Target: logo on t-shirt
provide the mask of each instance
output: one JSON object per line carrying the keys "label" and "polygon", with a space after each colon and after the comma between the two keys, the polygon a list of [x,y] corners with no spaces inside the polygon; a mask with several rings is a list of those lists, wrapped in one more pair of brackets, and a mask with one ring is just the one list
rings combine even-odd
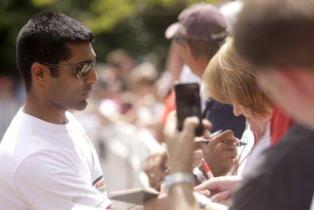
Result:
{"label": "logo on t-shirt", "polygon": [[100,176],[100,177],[96,179],[93,183],[93,185],[96,189],[102,193],[106,193],[106,187],[105,182],[103,176]]}

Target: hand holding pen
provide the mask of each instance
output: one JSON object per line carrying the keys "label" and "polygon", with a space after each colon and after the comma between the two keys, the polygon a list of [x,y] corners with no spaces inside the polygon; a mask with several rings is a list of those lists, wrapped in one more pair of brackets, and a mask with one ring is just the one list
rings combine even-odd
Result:
{"label": "hand holding pen", "polygon": [[[228,139],[228,138],[225,139],[222,137],[225,136],[227,137],[231,135],[227,135],[225,134],[230,133],[230,130],[222,131],[223,130],[219,130],[213,133],[209,133],[204,135],[204,136],[196,138],[194,142],[196,143],[207,144],[214,140],[214,139],[218,137],[224,139],[221,142],[221,143],[225,143],[227,144],[235,142],[234,141],[232,136],[232,139]],[[242,141],[238,139],[237,138],[236,146],[243,146],[247,145],[247,143]]]}
{"label": "hand holding pen", "polygon": [[197,138],[194,142],[198,144],[201,148],[203,152],[203,156],[205,161],[210,167],[214,176],[219,176],[224,175],[230,171],[232,167],[236,164],[237,160],[237,147],[239,144],[239,139],[236,138],[231,130],[227,130],[223,132],[219,131],[211,134],[209,131],[204,133],[204,136],[201,138]]}

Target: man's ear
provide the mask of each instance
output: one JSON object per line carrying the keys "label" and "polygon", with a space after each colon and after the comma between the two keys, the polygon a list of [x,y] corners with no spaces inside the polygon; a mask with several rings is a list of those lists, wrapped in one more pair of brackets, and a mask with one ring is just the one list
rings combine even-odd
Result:
{"label": "man's ear", "polygon": [[33,84],[37,84],[41,86],[46,86],[48,84],[50,77],[50,73],[49,68],[39,63],[36,62],[32,64],[31,70],[32,82]]}

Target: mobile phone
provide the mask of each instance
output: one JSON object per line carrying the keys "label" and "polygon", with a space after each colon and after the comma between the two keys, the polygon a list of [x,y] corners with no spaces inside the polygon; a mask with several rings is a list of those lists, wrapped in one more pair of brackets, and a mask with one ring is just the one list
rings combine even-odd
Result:
{"label": "mobile phone", "polygon": [[176,83],[174,87],[175,91],[176,106],[177,124],[177,129],[182,132],[184,120],[188,117],[193,116],[195,116],[199,118],[199,123],[195,130],[195,135],[200,137],[203,133],[202,115],[201,106],[200,92],[200,88],[198,83]]}

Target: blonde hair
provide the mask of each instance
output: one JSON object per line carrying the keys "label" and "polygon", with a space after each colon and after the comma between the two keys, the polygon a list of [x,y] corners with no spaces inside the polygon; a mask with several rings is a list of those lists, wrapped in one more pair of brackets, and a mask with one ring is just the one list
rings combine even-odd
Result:
{"label": "blonde hair", "polygon": [[211,60],[204,73],[203,80],[208,90],[211,97],[216,100],[221,102],[230,104],[235,103],[239,104],[251,109],[254,114],[269,114],[269,108],[273,106],[270,100],[258,85],[255,73],[256,67],[250,64],[240,57],[238,53],[234,50],[232,38],[228,38],[225,43]]}

